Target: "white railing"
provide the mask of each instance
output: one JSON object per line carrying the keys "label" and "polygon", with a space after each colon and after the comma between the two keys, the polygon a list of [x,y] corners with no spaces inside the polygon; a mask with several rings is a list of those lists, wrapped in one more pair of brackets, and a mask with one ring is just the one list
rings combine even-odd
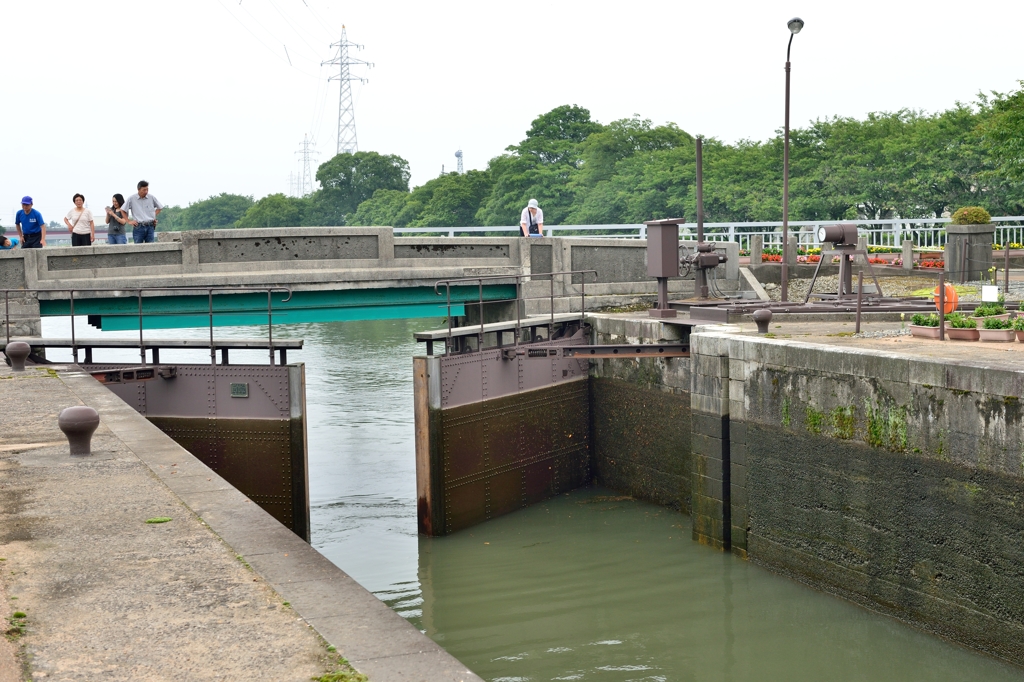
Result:
{"label": "white railing", "polygon": [[[790,234],[797,237],[801,248],[820,247],[817,237],[817,227],[839,222],[856,224],[870,246],[900,247],[905,238],[913,241],[916,248],[941,250],[946,244],[946,225],[951,221],[947,218],[935,219],[903,219],[836,221],[790,221]],[[751,236],[762,236],[764,248],[782,248],[781,222],[736,222],[732,223],[705,223],[705,237],[708,241],[737,242],[741,249],[749,249]],[[612,238],[646,239],[646,226],[642,224],[618,224],[614,225],[557,225],[545,227],[545,237]],[[471,227],[393,228],[396,236],[426,235],[456,237],[492,235],[517,236],[521,232],[516,226],[502,226],[486,227]],[[995,243],[1024,243],[1024,216],[1002,216],[991,218],[995,226]],[[696,223],[681,224],[682,237],[695,237]]]}

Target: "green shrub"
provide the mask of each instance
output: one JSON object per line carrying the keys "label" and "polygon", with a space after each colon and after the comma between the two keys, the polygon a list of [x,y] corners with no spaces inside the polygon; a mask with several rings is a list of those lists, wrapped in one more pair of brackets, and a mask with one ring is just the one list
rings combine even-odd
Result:
{"label": "green shrub", "polygon": [[1012,322],[1012,328],[1016,331],[1024,331],[1024,316],[1017,316]]}
{"label": "green shrub", "polygon": [[917,313],[912,316],[911,323],[917,326],[938,327],[940,322],[938,315],[935,313],[928,315]]}
{"label": "green shrub", "polygon": [[991,221],[991,215],[982,207],[972,206],[974,207],[962,207],[953,213],[951,220],[952,224],[957,225],[989,224]]}
{"label": "green shrub", "polygon": [[988,318],[984,320],[984,329],[1000,330],[1012,328],[1012,323],[1008,320],[1004,320],[996,318]]}
{"label": "green shrub", "polygon": [[977,317],[987,317],[1005,314],[1006,311],[1003,305],[992,303],[979,306],[975,311],[974,316]]}
{"label": "green shrub", "polygon": [[951,313],[946,316],[946,320],[951,327],[961,329],[977,329],[977,324],[975,320],[966,316],[961,313]]}

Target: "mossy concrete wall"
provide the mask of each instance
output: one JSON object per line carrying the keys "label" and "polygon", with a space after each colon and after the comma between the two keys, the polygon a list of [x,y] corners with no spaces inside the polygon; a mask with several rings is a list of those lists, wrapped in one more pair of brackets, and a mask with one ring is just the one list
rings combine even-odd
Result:
{"label": "mossy concrete wall", "polygon": [[[691,475],[693,463],[690,454],[690,358],[657,359],[596,360],[591,370],[591,439],[593,470],[598,483],[630,495],[689,513],[691,505]],[[679,342],[679,328],[652,320],[631,320],[611,315],[593,315],[589,320],[594,330],[594,343],[650,343],[658,340]]]}
{"label": "mossy concrete wall", "polygon": [[[694,533],[698,536],[698,512],[705,515],[700,538],[806,582],[961,643],[1024,665],[1024,444],[1020,397],[1024,374],[1011,366],[986,366],[963,358],[943,361],[869,349],[819,345],[738,334],[707,328],[693,336],[693,462],[710,485],[694,487]],[[705,416],[719,417],[718,441],[710,432],[716,424]]]}

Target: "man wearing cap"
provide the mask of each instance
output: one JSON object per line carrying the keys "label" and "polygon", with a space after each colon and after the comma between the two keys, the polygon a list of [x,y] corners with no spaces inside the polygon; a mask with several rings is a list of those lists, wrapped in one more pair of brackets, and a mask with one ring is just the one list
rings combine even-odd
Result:
{"label": "man wearing cap", "polygon": [[543,237],[543,214],[536,199],[530,199],[527,207],[523,209],[521,216],[521,229],[523,237]]}
{"label": "man wearing cap", "polygon": [[133,225],[133,243],[150,243],[155,242],[155,229],[157,222],[157,217],[164,206],[154,197],[149,195],[149,183],[143,179],[137,184],[138,194],[129,197],[122,208],[125,212],[131,210],[132,219],[128,221]]}
{"label": "man wearing cap", "polygon": [[45,236],[46,224],[40,213],[34,209],[32,197],[26,195],[22,200],[22,210],[16,214],[15,221],[20,240],[23,248],[42,248],[45,244]]}

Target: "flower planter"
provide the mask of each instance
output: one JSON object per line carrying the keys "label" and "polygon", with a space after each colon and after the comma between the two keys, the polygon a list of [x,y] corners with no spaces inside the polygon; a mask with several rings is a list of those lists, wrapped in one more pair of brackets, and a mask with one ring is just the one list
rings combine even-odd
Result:
{"label": "flower planter", "polygon": [[1015,333],[1016,337],[1019,342],[1024,342],[1024,331],[1015,331]]}
{"label": "flower planter", "polygon": [[991,319],[1008,320],[1011,313],[1008,312],[1003,314],[980,317],[972,316],[969,318],[974,320],[978,323],[979,327],[982,327],[985,319]]}
{"label": "flower planter", "polygon": [[1011,329],[979,329],[980,339],[981,341],[992,342],[1010,342],[1015,340],[1015,332]]}
{"label": "flower planter", "polygon": [[979,330],[975,329],[955,328],[947,326],[945,331],[947,336],[952,340],[978,341],[979,337]]}
{"label": "flower planter", "polygon": [[939,326],[931,327],[932,326],[913,325],[912,323],[909,327],[912,336],[922,338],[939,339]]}

